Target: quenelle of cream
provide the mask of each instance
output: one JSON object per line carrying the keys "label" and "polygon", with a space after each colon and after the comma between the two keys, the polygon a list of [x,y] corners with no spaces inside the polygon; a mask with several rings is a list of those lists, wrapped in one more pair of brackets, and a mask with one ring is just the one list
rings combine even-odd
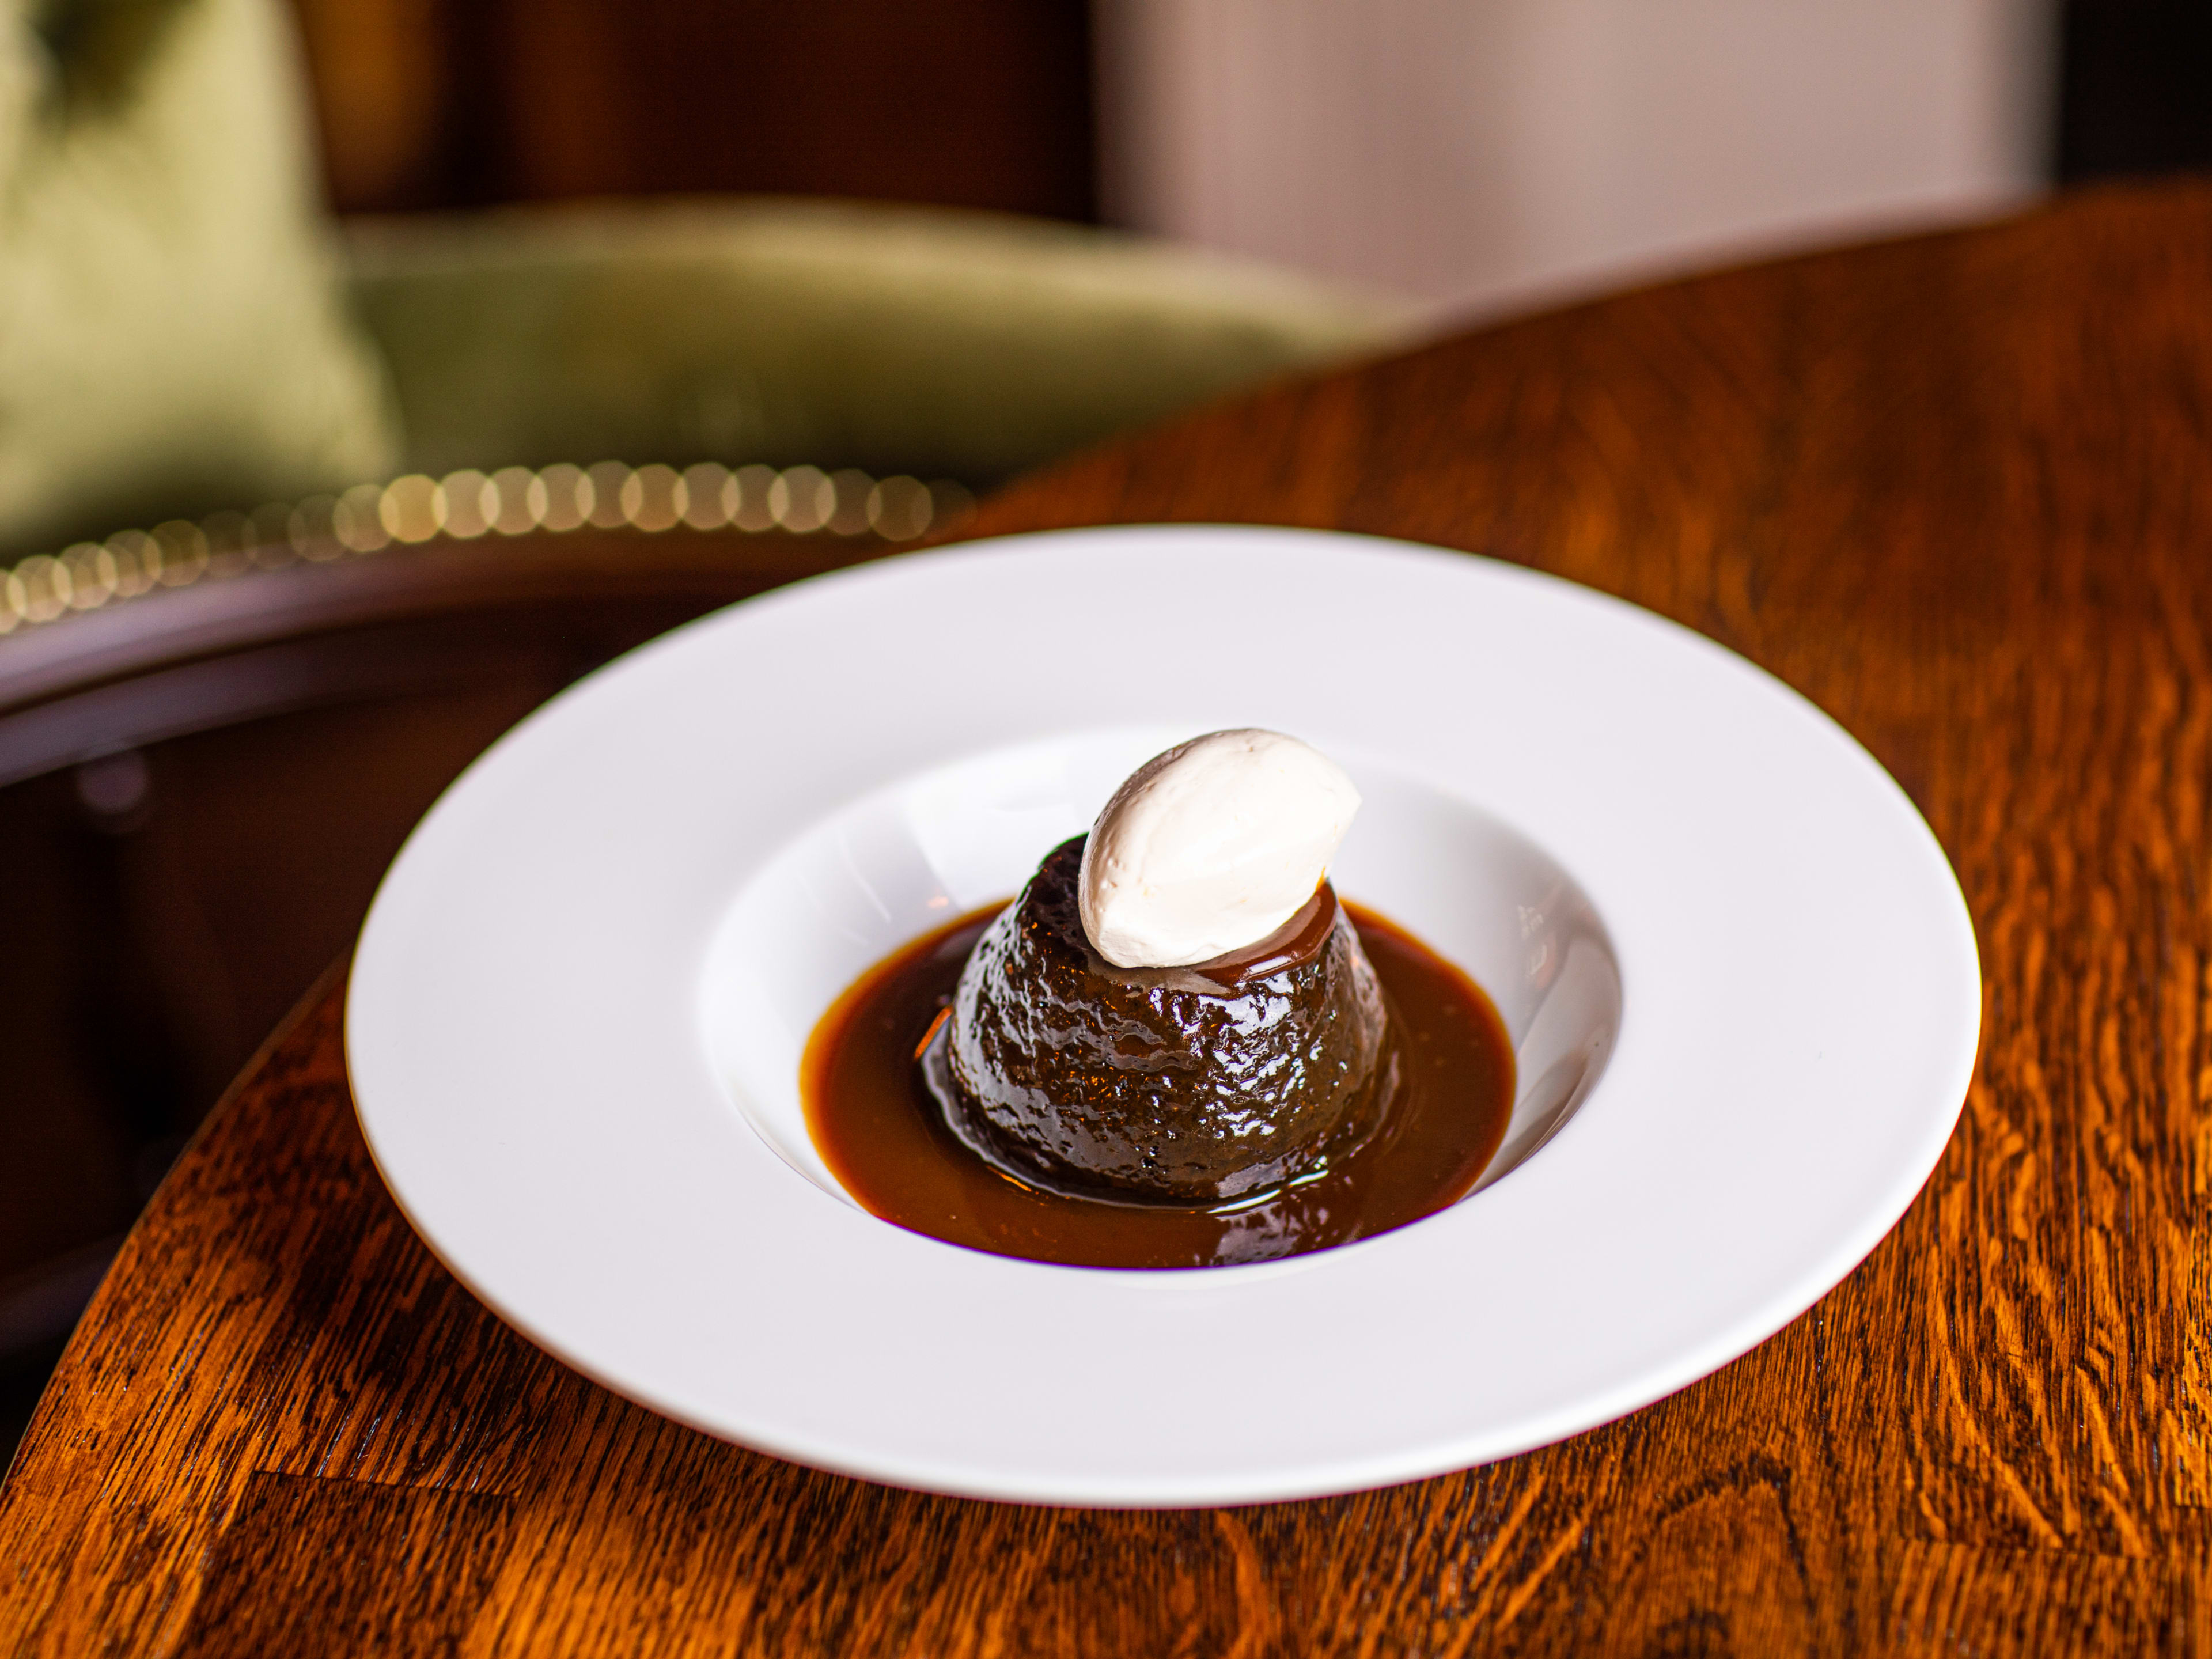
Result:
{"label": "quenelle of cream", "polygon": [[1108,962],[1123,969],[1196,964],[1256,943],[1281,927],[1314,896],[1360,804],[1360,795],[1343,770],[1312,747],[1282,733],[1248,727],[1212,732],[1177,745],[1148,761],[1119,787],[1097,819],[1085,849],[1078,886],[1081,921],[1093,948]]}

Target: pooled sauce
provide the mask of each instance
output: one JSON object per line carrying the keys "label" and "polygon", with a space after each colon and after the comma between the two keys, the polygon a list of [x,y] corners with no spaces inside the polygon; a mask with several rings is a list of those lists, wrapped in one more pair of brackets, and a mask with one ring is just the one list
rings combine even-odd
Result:
{"label": "pooled sauce", "polygon": [[[1200,1207],[1069,1195],[1030,1186],[988,1163],[956,1137],[922,1077],[923,1052],[937,1038],[964,963],[1000,905],[954,920],[871,969],[836,1001],[811,1034],[801,1063],[801,1097],[811,1138],[839,1182],[872,1214],[916,1231],[993,1253],[1059,1263],[1126,1268],[1196,1267],[1269,1260],[1340,1244],[1397,1227],[1450,1205],[1470,1189],[1501,1143],[1513,1103],[1514,1067],[1510,1043],[1496,1009],[1468,977],[1393,924],[1348,902],[1344,904],[1386,997],[1401,1054],[1378,1127],[1346,1154],[1259,1200]],[[1322,924],[1303,911],[1284,931],[1295,936]],[[1271,958],[1290,941],[1263,940]]]}

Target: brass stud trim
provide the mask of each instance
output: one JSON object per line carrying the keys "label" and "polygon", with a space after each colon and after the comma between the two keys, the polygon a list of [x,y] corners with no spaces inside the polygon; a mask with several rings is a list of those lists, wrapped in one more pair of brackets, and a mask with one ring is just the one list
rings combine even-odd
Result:
{"label": "brass stud trim", "polygon": [[447,537],[462,540],[593,526],[658,533],[682,525],[698,530],[770,531],[908,542],[963,518],[972,506],[972,495],[960,483],[799,465],[785,469],[704,462],[683,469],[605,461],[584,467],[561,462],[539,469],[510,466],[489,474],[467,468],[435,478],[419,473],[243,513],[225,509],[195,523],[180,519],[27,557],[0,571],[0,636],[150,592],[306,562],[327,562]]}

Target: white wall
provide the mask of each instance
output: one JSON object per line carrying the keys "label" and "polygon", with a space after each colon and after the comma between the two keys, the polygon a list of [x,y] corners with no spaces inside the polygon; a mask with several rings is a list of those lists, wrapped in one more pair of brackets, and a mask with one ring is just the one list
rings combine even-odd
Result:
{"label": "white wall", "polygon": [[1465,313],[1537,303],[1663,272],[1890,228],[1982,215],[2039,189],[2045,167],[2054,0],[1096,0],[1104,204],[1116,222],[1304,268]]}

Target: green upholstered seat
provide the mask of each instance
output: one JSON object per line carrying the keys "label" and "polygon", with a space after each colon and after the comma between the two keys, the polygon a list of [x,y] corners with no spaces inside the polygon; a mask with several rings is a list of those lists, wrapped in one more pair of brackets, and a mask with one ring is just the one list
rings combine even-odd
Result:
{"label": "green upholstered seat", "polygon": [[408,471],[594,460],[809,463],[988,483],[1096,438],[1290,368],[1379,346],[1403,332],[1401,315],[1273,273],[1102,231],[979,214],[802,201],[708,201],[490,212],[336,228],[318,204],[299,61],[278,0],[0,0],[0,558],[179,516],[331,490]]}
{"label": "green upholstered seat", "polygon": [[509,211],[359,227],[351,239],[354,298],[392,370],[404,416],[408,465],[423,471],[599,459],[803,462],[990,483],[1096,439],[1291,368],[1376,347],[1403,331],[1401,314],[1266,269],[1085,228],[974,212],[757,198]]}
{"label": "green upholstered seat", "polygon": [[276,0],[0,0],[0,547],[22,550],[178,514],[299,494],[390,467],[399,455],[399,433],[377,353],[346,315],[334,252],[319,206],[297,56]]}

